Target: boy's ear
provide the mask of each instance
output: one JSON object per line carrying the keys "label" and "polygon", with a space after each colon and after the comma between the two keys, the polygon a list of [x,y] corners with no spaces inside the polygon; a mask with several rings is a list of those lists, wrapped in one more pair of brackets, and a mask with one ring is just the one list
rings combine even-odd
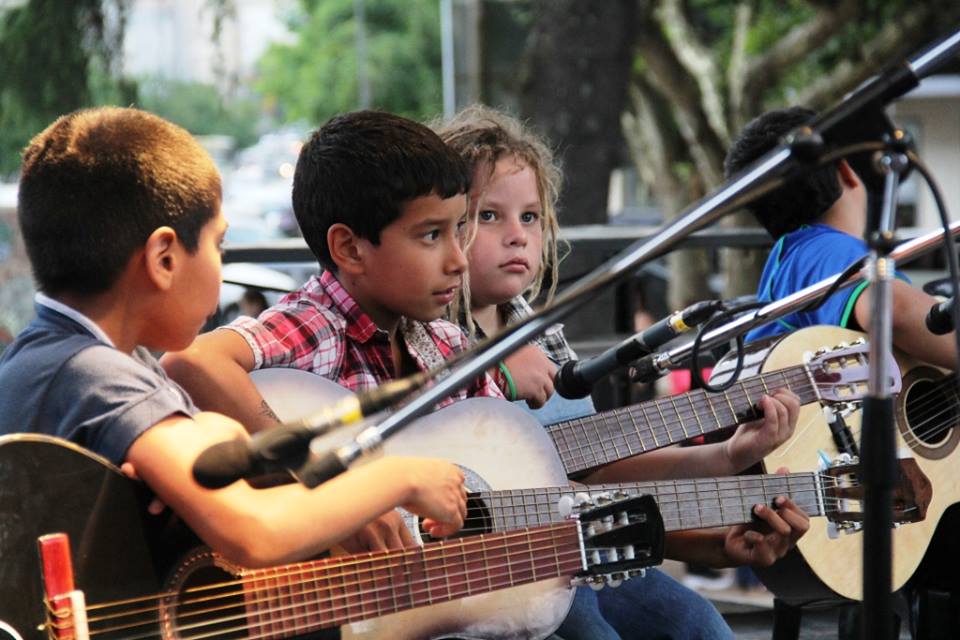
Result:
{"label": "boy's ear", "polygon": [[149,236],[144,246],[144,253],[145,269],[148,277],[159,290],[166,291],[171,287],[174,281],[174,275],[178,264],[175,249],[178,245],[176,232],[170,226],[163,226],[156,229]]}
{"label": "boy's ear", "polygon": [[352,229],[342,223],[335,223],[327,231],[327,244],[333,261],[337,266],[339,272],[351,275],[360,275],[365,271],[364,252],[359,238]]}
{"label": "boy's ear", "polygon": [[838,164],[838,176],[843,187],[852,189],[858,187],[862,183],[858,175],[846,160],[841,160]]}

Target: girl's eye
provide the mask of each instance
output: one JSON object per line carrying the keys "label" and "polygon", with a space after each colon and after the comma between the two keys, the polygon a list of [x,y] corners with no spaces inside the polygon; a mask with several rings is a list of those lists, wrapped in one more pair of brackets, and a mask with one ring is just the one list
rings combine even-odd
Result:
{"label": "girl's eye", "polygon": [[440,236],[440,231],[438,228],[427,233],[423,236],[425,240],[432,241],[436,241]]}
{"label": "girl's eye", "polygon": [[478,218],[480,221],[487,222],[491,221],[495,219],[496,215],[494,211],[487,210],[485,211],[479,211]]}
{"label": "girl's eye", "polygon": [[525,223],[531,223],[535,222],[540,218],[540,214],[536,212],[528,212],[521,213],[521,220]]}

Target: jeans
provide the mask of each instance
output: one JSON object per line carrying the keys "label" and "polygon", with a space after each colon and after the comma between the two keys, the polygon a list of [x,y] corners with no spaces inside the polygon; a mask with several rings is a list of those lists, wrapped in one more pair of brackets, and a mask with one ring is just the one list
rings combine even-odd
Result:
{"label": "jeans", "polygon": [[630,579],[617,588],[605,587],[597,593],[587,586],[578,588],[571,610],[555,634],[563,640],[733,640],[733,633],[713,605],[700,595],[685,587],[668,575],[656,569],[647,569],[646,577]]}

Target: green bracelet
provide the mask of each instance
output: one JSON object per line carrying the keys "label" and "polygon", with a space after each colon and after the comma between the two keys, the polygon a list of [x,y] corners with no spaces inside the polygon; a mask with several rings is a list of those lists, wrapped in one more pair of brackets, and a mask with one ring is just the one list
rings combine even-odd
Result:
{"label": "green bracelet", "polygon": [[507,385],[507,389],[510,394],[508,398],[511,401],[517,401],[517,390],[513,379],[507,367],[503,361],[499,361],[498,367],[503,375]]}

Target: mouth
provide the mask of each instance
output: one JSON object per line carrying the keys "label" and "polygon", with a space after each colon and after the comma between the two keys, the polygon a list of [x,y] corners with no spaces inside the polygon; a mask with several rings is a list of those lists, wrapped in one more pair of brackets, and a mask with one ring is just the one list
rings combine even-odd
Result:
{"label": "mouth", "polygon": [[515,258],[500,265],[500,268],[509,272],[523,272],[529,270],[529,262],[522,258]]}
{"label": "mouth", "polygon": [[448,304],[453,301],[459,289],[459,285],[453,286],[446,289],[440,290],[433,292],[433,295],[437,298],[444,304]]}

